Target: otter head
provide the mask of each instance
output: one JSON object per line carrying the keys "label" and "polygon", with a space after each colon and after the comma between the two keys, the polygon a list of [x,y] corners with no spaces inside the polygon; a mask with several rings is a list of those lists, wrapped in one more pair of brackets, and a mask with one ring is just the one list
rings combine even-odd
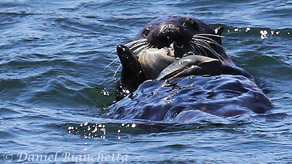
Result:
{"label": "otter head", "polygon": [[[209,26],[203,22],[197,19],[187,17],[173,16],[169,16],[169,17],[157,19],[153,21],[146,25],[136,37],[135,39],[143,41],[144,38],[148,44],[146,48],[148,47],[161,49],[162,48],[173,48],[175,57],[181,57],[185,54],[189,52],[195,52],[196,54],[200,54],[204,56],[209,56],[214,58],[218,58],[210,48],[214,49],[219,55],[222,51],[221,44],[221,35],[224,29],[220,27],[214,30]],[[135,45],[132,45],[134,52],[140,53],[141,49]],[[226,58],[224,54],[225,59]]]}
{"label": "otter head", "polygon": [[214,30],[208,25],[197,19],[187,17],[175,16],[170,16],[157,19],[147,24],[135,38],[136,39],[125,46],[119,45],[117,48],[117,53],[121,61],[123,67],[120,85],[128,90],[133,91],[144,81],[148,79],[157,80],[162,80],[174,77],[189,76],[187,75],[220,74],[221,72],[221,66],[228,65],[233,65],[231,58],[226,54],[222,46],[221,35],[224,29],[220,27]]}
{"label": "otter head", "polygon": [[[177,19],[171,18],[169,19],[164,19],[164,21],[160,19],[148,24],[137,37],[138,38],[143,38],[147,39],[147,40],[152,47],[160,48],[169,47],[181,49],[191,49],[188,46],[189,41],[191,41],[193,34],[194,34],[199,30],[198,28],[198,24],[192,19],[187,18],[183,19]],[[179,53],[175,53],[176,57],[182,57],[182,52],[177,52]]]}

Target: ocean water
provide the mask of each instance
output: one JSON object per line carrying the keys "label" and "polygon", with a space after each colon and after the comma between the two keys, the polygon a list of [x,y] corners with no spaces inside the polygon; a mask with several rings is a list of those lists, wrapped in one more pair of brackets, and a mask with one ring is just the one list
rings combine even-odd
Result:
{"label": "ocean water", "polygon": [[87,0],[1,0],[0,5],[0,163],[92,163],[96,162],[109,163],[292,163],[292,122],[291,117],[257,115],[253,117],[223,118],[217,124],[208,120],[190,124],[162,124],[138,120],[119,120],[105,119],[101,117],[115,101],[115,85],[120,75],[119,62],[115,53],[116,45],[129,43],[146,23],[158,17],[173,15],[192,16],[200,19],[214,27],[225,26],[223,44],[237,65],[247,70],[257,78],[258,84],[271,100],[274,106],[271,113],[283,113],[292,115],[292,1],[276,0],[272,1],[258,0],[247,0],[243,1],[231,0],[216,1],[206,0],[191,1],[171,0],[157,1]]}

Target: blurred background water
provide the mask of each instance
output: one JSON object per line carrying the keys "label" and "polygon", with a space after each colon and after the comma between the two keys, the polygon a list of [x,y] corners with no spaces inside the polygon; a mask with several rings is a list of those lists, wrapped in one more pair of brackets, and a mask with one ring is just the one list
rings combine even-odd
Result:
{"label": "blurred background water", "polygon": [[[0,157],[1,163],[33,163],[50,162],[45,156],[55,155],[57,162],[61,163],[106,161],[106,155],[110,163],[117,163],[123,160],[129,163],[282,163],[292,163],[292,122],[290,118],[249,117],[223,119],[217,123],[206,121],[190,124],[163,125],[133,120],[113,120],[100,118],[101,114],[107,112],[109,105],[115,102],[114,89],[120,71],[115,73],[119,66],[119,60],[108,67],[106,66],[116,58],[115,49],[117,44],[127,44],[150,20],[167,15],[179,15],[197,17],[214,27],[225,26],[223,43],[236,64],[251,72],[257,79],[259,84],[276,107],[271,112],[292,114],[292,17],[292,1],[276,0],[272,1],[260,0],[224,0],[220,1],[202,0],[194,1],[190,0],[138,1],[106,0],[91,1],[87,0],[1,0],[0,5]],[[92,156],[93,160],[85,159],[84,155]],[[43,155],[42,160],[36,158],[36,155]]]}

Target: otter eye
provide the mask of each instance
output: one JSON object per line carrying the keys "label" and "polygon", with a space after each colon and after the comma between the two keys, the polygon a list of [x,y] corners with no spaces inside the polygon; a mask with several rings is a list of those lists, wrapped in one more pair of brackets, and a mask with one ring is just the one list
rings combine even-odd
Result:
{"label": "otter eye", "polygon": [[149,27],[148,25],[142,33],[145,37],[147,37],[150,31],[151,25]]}
{"label": "otter eye", "polygon": [[199,26],[196,21],[195,21],[191,19],[187,19],[184,24],[184,26],[187,26],[197,31],[199,30]]}
{"label": "otter eye", "polygon": [[199,30],[198,24],[194,21],[191,23],[191,25],[195,30]]}
{"label": "otter eye", "polygon": [[146,37],[146,35],[147,37],[149,33],[149,29],[145,29],[142,34]]}

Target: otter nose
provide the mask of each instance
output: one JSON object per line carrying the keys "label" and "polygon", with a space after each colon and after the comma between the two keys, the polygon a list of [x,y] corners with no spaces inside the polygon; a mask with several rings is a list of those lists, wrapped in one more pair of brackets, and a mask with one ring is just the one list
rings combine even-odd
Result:
{"label": "otter nose", "polygon": [[166,24],[162,25],[162,27],[160,28],[160,32],[164,34],[167,34],[179,32],[179,27],[178,27],[174,24]]}
{"label": "otter nose", "polygon": [[151,31],[147,37],[148,41],[152,44],[156,46],[157,48],[168,47],[174,42],[177,41],[182,41],[184,38],[184,30],[180,25],[176,23],[170,22],[171,23],[166,23],[160,24],[154,29],[156,30]]}

